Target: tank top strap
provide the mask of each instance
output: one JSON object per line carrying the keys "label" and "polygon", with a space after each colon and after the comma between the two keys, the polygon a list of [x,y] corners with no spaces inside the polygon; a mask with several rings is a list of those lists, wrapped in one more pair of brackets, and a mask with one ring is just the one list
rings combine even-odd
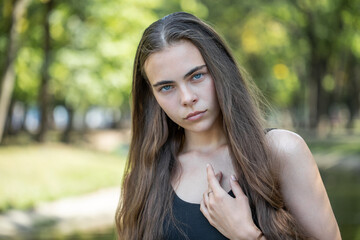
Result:
{"label": "tank top strap", "polygon": [[266,128],[264,131],[265,135],[266,134],[272,130],[273,130],[278,128]]}

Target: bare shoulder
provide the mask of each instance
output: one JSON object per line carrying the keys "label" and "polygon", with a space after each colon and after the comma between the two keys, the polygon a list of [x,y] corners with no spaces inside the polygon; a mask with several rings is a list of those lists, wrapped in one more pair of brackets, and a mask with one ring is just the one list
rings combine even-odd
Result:
{"label": "bare shoulder", "polygon": [[335,239],[341,239],[339,229],[335,218],[324,186],[316,163],[307,145],[302,137],[295,133],[290,131],[278,129],[270,131],[266,135],[266,141],[268,142],[273,158],[279,165],[279,173],[280,187],[284,200],[286,206],[298,222],[308,234],[316,239],[322,240]]}
{"label": "bare shoulder", "polygon": [[300,165],[305,164],[316,165],[312,155],[306,143],[302,137],[296,133],[288,130],[280,129],[274,129],[266,134],[266,139],[272,153],[282,166],[287,165]]}
{"label": "bare shoulder", "polygon": [[303,150],[303,148],[307,146],[303,138],[299,135],[298,134],[288,130],[280,129],[275,129],[271,131],[270,131],[266,134],[266,138],[268,142],[271,149],[285,151],[289,153],[293,152],[291,151],[296,151]]}

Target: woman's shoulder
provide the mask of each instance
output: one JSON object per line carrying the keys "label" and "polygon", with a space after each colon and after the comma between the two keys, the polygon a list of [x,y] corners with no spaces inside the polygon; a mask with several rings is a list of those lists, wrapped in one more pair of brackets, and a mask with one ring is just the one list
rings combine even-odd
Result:
{"label": "woman's shoulder", "polygon": [[271,145],[281,146],[285,145],[283,144],[296,146],[296,145],[305,143],[305,142],[302,137],[298,134],[289,130],[284,129],[272,128],[267,131],[266,136],[267,141]]}
{"label": "woman's shoulder", "polygon": [[307,163],[313,165],[314,161],[313,157],[304,139],[298,134],[294,132],[288,130],[282,129],[273,129],[266,134],[266,140],[270,149],[270,150],[273,155],[275,160],[278,160],[281,165],[287,165],[289,164],[297,166]]}
{"label": "woman's shoulder", "polygon": [[270,131],[266,135],[266,139],[269,144],[270,150],[274,155],[273,159],[279,163],[279,168],[276,169],[279,174],[280,187],[286,207],[293,215],[301,226],[305,229],[308,234],[316,239],[341,239],[336,220],[334,216],[316,163],[307,145],[302,137],[295,133],[287,130],[278,129]]}

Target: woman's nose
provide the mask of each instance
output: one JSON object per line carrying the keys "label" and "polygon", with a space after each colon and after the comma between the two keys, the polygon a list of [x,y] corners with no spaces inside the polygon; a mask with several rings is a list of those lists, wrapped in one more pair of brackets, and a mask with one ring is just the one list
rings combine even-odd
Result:
{"label": "woman's nose", "polygon": [[185,86],[180,89],[180,96],[181,104],[184,106],[190,106],[194,104],[198,101],[198,97],[196,93],[189,87],[187,86]]}

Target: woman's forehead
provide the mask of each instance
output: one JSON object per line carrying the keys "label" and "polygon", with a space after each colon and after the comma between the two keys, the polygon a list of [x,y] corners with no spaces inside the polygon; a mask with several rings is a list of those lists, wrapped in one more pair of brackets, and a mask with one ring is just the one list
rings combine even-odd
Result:
{"label": "woman's forehead", "polygon": [[158,52],[151,54],[145,62],[144,67],[146,74],[150,81],[161,78],[176,77],[177,75],[181,76],[195,66],[205,65],[205,62],[200,52],[196,46],[189,41],[184,40],[168,46]]}

